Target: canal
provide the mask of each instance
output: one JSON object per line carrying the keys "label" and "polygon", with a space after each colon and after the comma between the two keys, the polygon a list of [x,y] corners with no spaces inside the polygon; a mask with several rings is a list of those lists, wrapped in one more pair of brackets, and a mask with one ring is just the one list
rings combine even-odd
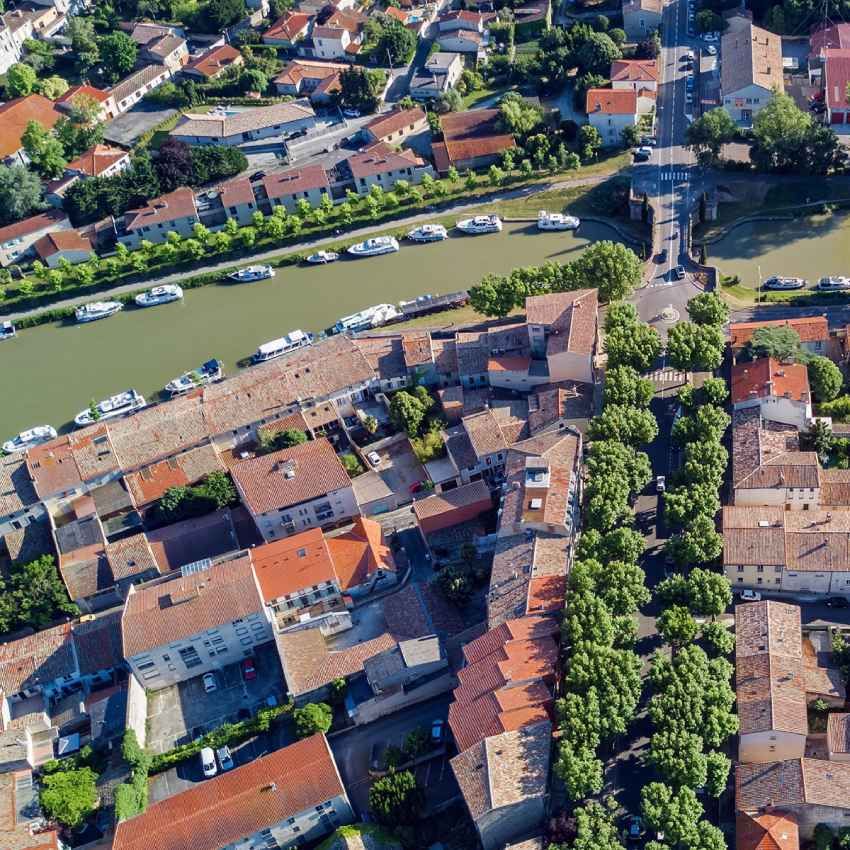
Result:
{"label": "canal", "polygon": [[133,387],[153,402],[166,381],[212,357],[222,360],[228,375],[261,344],[297,328],[314,332],[331,326],[338,318],[374,304],[406,300],[425,293],[443,294],[476,284],[485,273],[505,273],[514,268],[551,261],[568,262],[591,241],[617,238],[615,231],[602,224],[588,223],[575,233],[539,233],[533,224],[510,224],[499,234],[475,237],[459,236],[456,231],[444,242],[425,245],[403,244],[399,253],[367,259],[344,259],[332,265],[281,268],[273,279],[250,284],[220,284],[187,291],[182,302],[146,309],[128,308],[113,317],[86,325],[50,324],[20,331],[17,338],[0,344],[0,440],[37,424],[50,424],[63,429],[88,402]]}

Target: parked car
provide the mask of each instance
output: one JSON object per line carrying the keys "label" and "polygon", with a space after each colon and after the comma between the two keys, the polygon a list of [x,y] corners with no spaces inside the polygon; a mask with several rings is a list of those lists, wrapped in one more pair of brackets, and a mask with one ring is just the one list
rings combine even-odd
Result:
{"label": "parked car", "polygon": [[705,49],[708,54],[711,55],[716,55],[718,51],[717,52],[717,48],[713,45],[709,44]]}
{"label": "parked car", "polygon": [[640,145],[642,146],[653,147],[657,145],[657,139],[652,136],[643,136],[640,140]]}
{"label": "parked car", "polygon": [[668,252],[666,246],[659,251],[657,262],[660,264],[666,263],[668,258]]}
{"label": "parked car", "polygon": [[717,33],[713,32],[703,34],[703,40],[709,43],[714,43],[719,41],[719,37]]}
{"label": "parked car", "polygon": [[659,493],[664,493],[666,490],[666,479],[664,475],[658,475],[656,481],[656,491]]}
{"label": "parked car", "polygon": [[257,171],[252,174],[249,178],[250,182],[255,182],[261,180],[266,177],[266,171]]}
{"label": "parked car", "polygon": [[243,678],[247,681],[256,679],[257,675],[254,657],[250,657],[242,660],[242,668]]}
{"label": "parked car", "polygon": [[372,466],[378,466],[381,462],[381,458],[377,451],[370,451],[367,455],[367,459]]}
{"label": "parked car", "polygon": [[420,479],[420,481],[416,481],[412,483],[409,487],[409,493],[414,494],[420,492],[423,488],[423,483]]}
{"label": "parked car", "polygon": [[625,823],[626,827],[626,838],[630,841],[639,841],[646,833],[645,827],[641,817],[636,815],[627,816]]}
{"label": "parked car", "polygon": [[209,747],[203,747],[200,752],[200,758],[204,777],[209,778],[215,776],[217,773],[217,769],[215,757],[213,750]]}
{"label": "parked car", "polygon": [[825,605],[832,608],[846,608],[850,605],[846,597],[830,597],[825,600]]}
{"label": "parked car", "polygon": [[634,160],[637,162],[646,161],[650,159],[652,155],[652,148],[647,146],[641,146],[633,150]]}
{"label": "parked car", "polygon": [[212,672],[204,673],[202,680],[205,692],[208,693],[214,692],[217,688],[217,683],[214,675]]}
{"label": "parked car", "polygon": [[361,115],[360,111],[356,109],[343,109],[342,112],[343,116],[347,118],[359,118]]}
{"label": "parked car", "polygon": [[750,589],[746,589],[740,593],[740,597],[741,601],[748,602],[753,602],[762,600],[762,595],[758,592]]}
{"label": "parked car", "polygon": [[442,743],[444,732],[444,721],[438,718],[432,722],[431,733],[431,741],[436,744]]}
{"label": "parked car", "polygon": [[225,772],[234,768],[234,764],[231,753],[228,746],[226,745],[216,749],[216,754],[221,771]]}
{"label": "parked car", "polygon": [[673,277],[677,280],[681,280],[685,278],[685,268],[681,265],[677,265],[673,270]]}

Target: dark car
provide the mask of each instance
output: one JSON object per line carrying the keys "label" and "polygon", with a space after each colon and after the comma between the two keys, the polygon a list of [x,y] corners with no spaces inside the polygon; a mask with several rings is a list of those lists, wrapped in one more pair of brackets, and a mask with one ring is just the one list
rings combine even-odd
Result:
{"label": "dark car", "polygon": [[829,607],[836,608],[847,608],[850,604],[845,597],[830,597],[825,600],[825,604]]}
{"label": "dark car", "polygon": [[636,815],[632,815],[627,818],[625,822],[626,832],[626,836],[629,841],[638,841],[644,836],[646,831],[642,819]]}
{"label": "dark car", "polygon": [[250,182],[255,182],[264,179],[266,176],[266,172],[262,171],[258,171],[254,173],[249,178]]}
{"label": "dark car", "polygon": [[666,262],[668,258],[668,253],[667,248],[662,248],[658,255],[657,263],[662,264]]}
{"label": "dark car", "polygon": [[673,275],[676,280],[681,280],[685,278],[685,268],[681,265],[677,265],[673,270]]}

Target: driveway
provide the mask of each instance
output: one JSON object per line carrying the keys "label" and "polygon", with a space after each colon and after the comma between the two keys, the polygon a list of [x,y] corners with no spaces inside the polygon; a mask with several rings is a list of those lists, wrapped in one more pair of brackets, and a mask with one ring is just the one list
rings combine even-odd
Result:
{"label": "driveway", "polygon": [[115,118],[105,129],[104,138],[108,141],[123,145],[131,148],[141,136],[161,122],[177,114],[177,109],[156,109],[146,104],[141,103],[128,112]]}

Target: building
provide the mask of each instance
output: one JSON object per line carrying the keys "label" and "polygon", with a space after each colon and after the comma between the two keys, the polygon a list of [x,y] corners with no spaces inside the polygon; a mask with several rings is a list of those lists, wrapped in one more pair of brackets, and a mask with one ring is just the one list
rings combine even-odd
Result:
{"label": "building", "polygon": [[129,168],[131,164],[131,159],[129,153],[122,149],[103,144],[97,144],[67,164],[63,176],[48,183],[46,187],[46,198],[52,205],[61,207],[67,190],[79,180],[97,176],[102,177],[114,176]]}
{"label": "building", "polygon": [[662,11],[663,5],[661,0],[622,0],[622,6],[623,26],[629,41],[637,42],[645,39],[653,32],[660,28],[662,20]]}
{"label": "building", "polygon": [[34,249],[40,260],[51,268],[57,268],[62,260],[66,260],[73,265],[89,260],[94,250],[90,237],[72,229],[49,232],[34,244]]}
{"label": "building", "polygon": [[319,206],[323,197],[331,194],[331,187],[326,173],[322,165],[314,164],[291,170],[267,174],[258,186],[256,193],[258,198],[270,212],[275,206],[282,206],[289,212],[296,212],[297,202],[302,199],[307,200],[314,209]]}
{"label": "building", "polygon": [[829,759],[835,761],[850,762],[850,714],[843,712],[833,712],[828,715],[827,722],[827,742]]}
{"label": "building", "polygon": [[70,221],[64,213],[58,210],[48,210],[48,211],[0,228],[0,266],[4,268],[34,255],[36,243],[44,236],[51,232],[70,231],[71,227]]}
{"label": "building", "polygon": [[462,29],[457,29],[453,31],[438,33],[437,42],[441,51],[448,52],[455,52],[463,54],[472,54],[477,58],[484,55],[484,50],[488,43],[487,33]]}
{"label": "building", "polygon": [[170,136],[191,145],[213,144],[234,146],[275,136],[282,137],[293,132],[312,129],[315,125],[315,113],[307,100],[301,100],[255,108],[232,114],[217,112],[201,114],[186,114],[175,129],[171,131]]}
{"label": "building", "polygon": [[189,60],[188,46],[185,39],[176,35],[164,35],[143,46],[139,53],[140,57],[153,63],[167,67],[171,72],[176,72],[182,69]]}
{"label": "building", "polygon": [[187,187],[180,187],[172,192],[151,200],[143,207],[125,213],[122,225],[118,232],[118,241],[130,248],[137,248],[143,239],[157,244],[166,241],[167,232],[173,231],[184,237],[192,236],[194,225],[200,221],[198,214],[193,191]]}
{"label": "building", "polygon": [[480,13],[463,10],[445,12],[437,18],[438,29],[439,33],[454,32],[461,30],[482,33],[484,30],[484,16]]}
{"label": "building", "polygon": [[131,588],[124,605],[121,623],[123,652],[130,669],[145,689],[157,690],[240,661],[254,653],[256,646],[270,642],[274,637],[249,557],[222,564],[210,566],[163,583]]}
{"label": "building", "polygon": [[757,408],[764,419],[795,426],[800,430],[807,430],[812,419],[811,397],[806,366],[797,363],[785,364],[773,358],[762,358],[753,362],[739,363],[732,367],[731,380],[731,400],[734,411]]}
{"label": "building", "polygon": [[454,87],[459,80],[464,69],[463,54],[439,51],[430,55],[423,66],[415,71],[410,81],[409,92],[413,99],[419,101],[425,101],[438,98]]}
{"label": "building", "polygon": [[188,850],[224,850],[228,848],[268,847],[287,848],[315,841],[355,818],[332,753],[324,735],[318,734],[289,745],[149,806],[141,815],[119,822],[113,843],[114,850]]}
{"label": "building", "polygon": [[115,104],[119,114],[129,111],[147,94],[154,90],[172,77],[173,71],[169,66],[153,63],[141,68],[131,74],[112,88],[110,94]]}
{"label": "building", "polygon": [[481,169],[499,162],[504,151],[514,149],[516,145],[512,135],[502,131],[499,125],[499,109],[476,109],[468,111],[451,113],[441,116],[440,121],[443,132],[443,141],[432,143],[435,167],[442,176],[453,166],[460,171]]}
{"label": "building", "polygon": [[387,144],[400,145],[411,135],[420,133],[428,129],[428,122],[425,112],[419,107],[411,109],[395,109],[388,113],[379,114],[363,126],[361,132],[368,142],[383,142]]}
{"label": "building", "polygon": [[230,470],[244,504],[249,511],[266,542],[314,527],[329,527],[360,515],[350,479],[327,439],[319,439],[237,463]]}
{"label": "building", "polygon": [[329,60],[342,59],[352,59],[360,50],[363,37],[363,29],[366,19],[365,15],[349,10],[343,11],[337,10],[321,25],[315,23],[310,34],[312,46],[310,55],[316,58]]}
{"label": "building", "polygon": [[299,11],[290,10],[273,23],[262,35],[262,41],[266,44],[287,48],[295,48],[298,42],[306,38],[313,20],[312,16]]}
{"label": "building", "polygon": [[39,94],[30,95],[10,100],[0,106],[0,123],[3,127],[3,132],[0,138],[0,162],[7,164],[17,163],[27,165],[28,160],[22,148],[22,137],[30,121],[36,121],[46,129],[50,130],[63,115],[53,102]]}
{"label": "building", "polygon": [[492,501],[488,487],[482,479],[472,483],[458,487],[422,499],[414,500],[413,510],[420,529],[425,536],[475,519],[492,508]]}
{"label": "building", "polygon": [[839,670],[818,665],[817,652],[802,632],[799,606],[770,600],[736,605],[735,612],[736,655],[735,663],[737,703],[740,723],[738,760],[742,763],[765,763],[803,757],[806,753],[806,744],[809,728],[807,711],[808,705],[818,699],[833,705],[843,705],[846,693]]}
{"label": "building", "polygon": [[330,101],[330,96],[339,86],[339,74],[349,67],[347,64],[309,61],[301,59],[293,59],[286,65],[281,73],[273,80],[278,94],[296,96],[308,96],[313,104]]}
{"label": "building", "polygon": [[796,819],[792,815],[781,812],[770,812],[752,815],[740,812],[736,816],[735,832],[736,850],[785,850],[799,850],[799,832]]}
{"label": "building", "polygon": [[600,132],[604,146],[615,146],[623,144],[623,131],[629,127],[638,127],[643,116],[651,115],[655,107],[655,90],[644,88],[625,87],[608,89],[604,88],[590,88],[586,94],[586,111],[589,123]]}
{"label": "building", "polygon": [[823,64],[823,85],[824,101],[826,108],[825,120],[835,132],[842,134],[850,133],[850,105],[847,100],[847,88],[850,83],[850,51],[846,49],[842,50],[826,49]]}
{"label": "building", "polygon": [[0,14],[0,73],[5,73],[10,66],[20,61],[23,55],[23,42],[32,36],[32,26],[30,21],[17,20],[10,13]]}
{"label": "building", "polygon": [[433,176],[433,168],[414,152],[408,149],[398,153],[384,142],[377,142],[347,158],[345,162],[351,174],[355,189],[361,195],[368,195],[372,185],[378,185],[386,191],[391,191],[399,180],[405,180],[411,184],[419,184],[425,174]]}
{"label": "building", "polygon": [[244,60],[240,51],[236,48],[229,44],[222,44],[204,53],[199,57],[186,64],[182,72],[191,77],[205,81],[216,79],[229,68],[237,68],[244,65]]}
{"label": "building", "polygon": [[246,176],[228,181],[220,186],[218,199],[228,218],[235,219],[240,226],[246,226],[251,224],[253,215],[258,211],[258,203],[254,193],[253,184]]}
{"label": "building", "polygon": [[64,112],[70,113],[77,102],[77,98],[90,99],[100,104],[100,120],[104,122],[113,118],[118,114],[117,105],[111,92],[96,87],[89,84],[71,86],[64,94],[55,101],[56,107]]}
{"label": "building", "polygon": [[827,319],[825,315],[786,319],[733,323],[729,324],[730,348],[733,356],[737,357],[746,349],[756,331],[763,328],[790,328],[800,337],[800,347],[811,354],[822,355],[826,354],[829,335]]}
{"label": "building", "polygon": [[750,19],[739,15],[728,20],[728,27],[721,37],[721,54],[723,58],[720,71],[721,93],[721,103],[737,124],[747,127],[751,126],[756,115],[770,100],[774,92],[784,92],[784,86],[781,37],[754,25]]}
{"label": "building", "polygon": [[39,805],[37,787],[28,765],[22,764],[16,767],[10,756],[9,750],[15,750],[14,742],[4,743],[7,757],[0,766],[0,845],[11,850],[62,850],[66,846],[59,843],[59,831],[54,827],[49,827]]}
{"label": "building", "polygon": [[656,60],[644,59],[631,60],[621,59],[611,63],[611,85],[614,90],[631,90],[638,92],[645,90],[657,92],[659,77],[658,69]]}

